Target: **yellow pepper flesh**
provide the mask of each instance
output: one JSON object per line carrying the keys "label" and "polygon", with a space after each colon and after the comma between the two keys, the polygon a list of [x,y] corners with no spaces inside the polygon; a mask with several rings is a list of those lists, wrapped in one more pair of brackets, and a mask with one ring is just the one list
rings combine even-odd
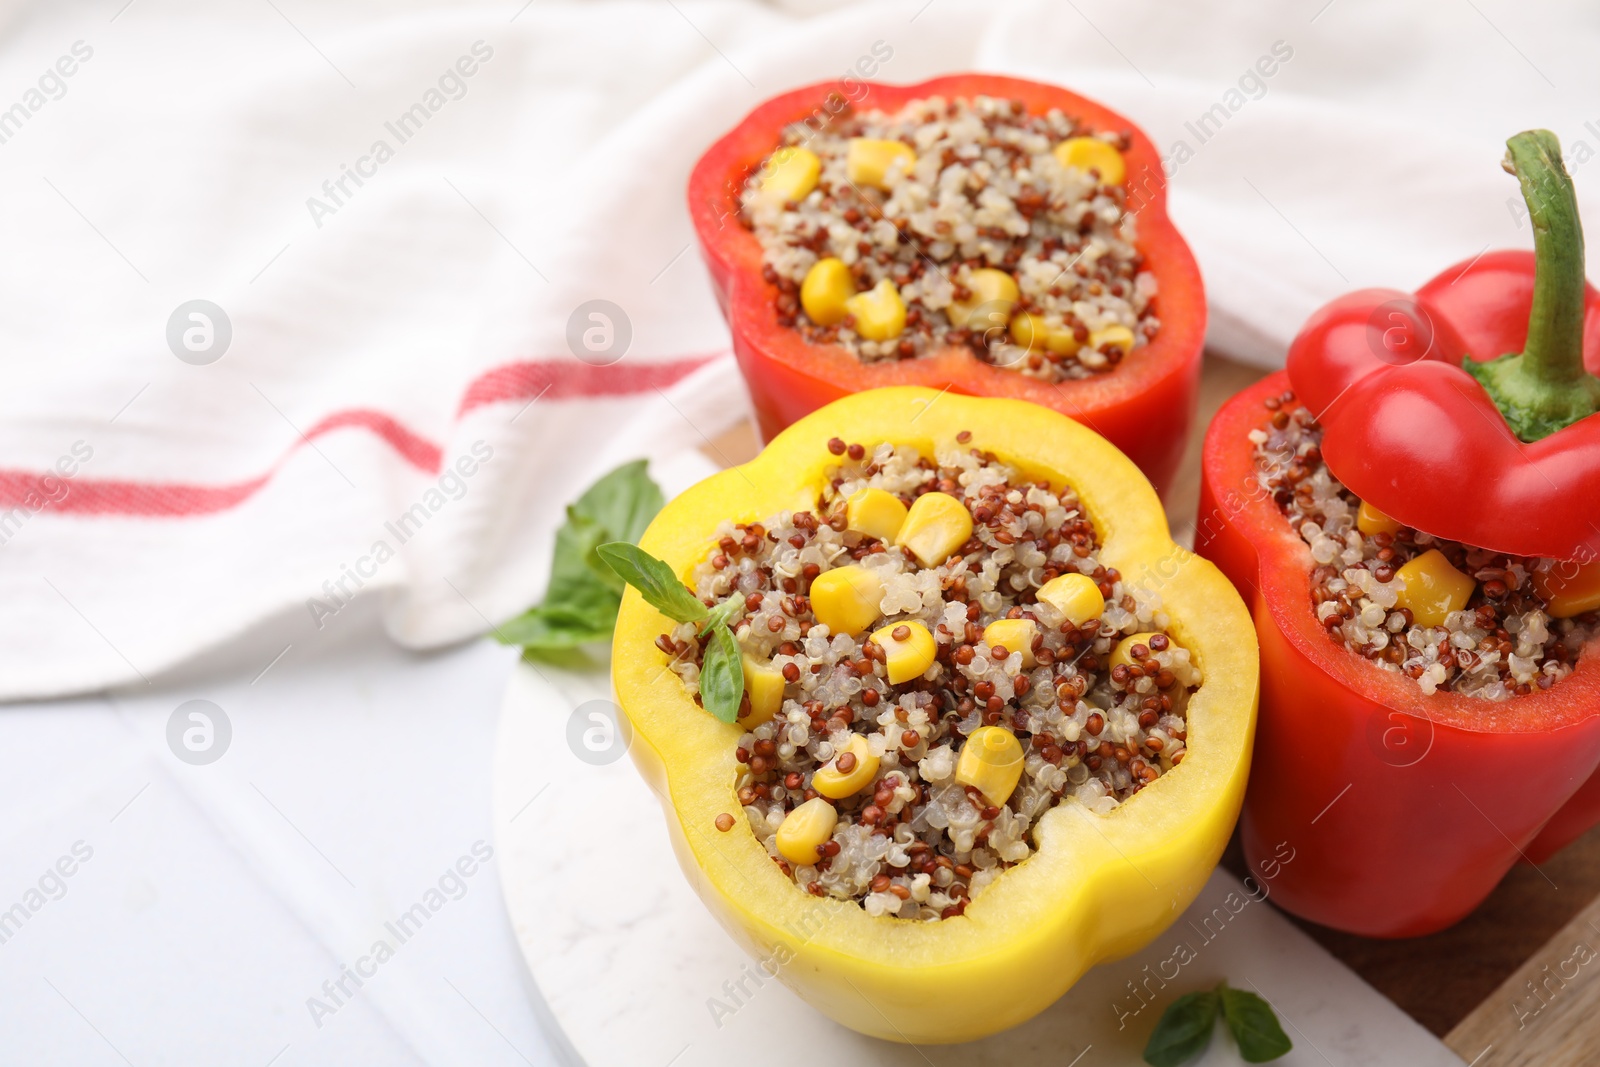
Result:
{"label": "yellow pepper flesh", "polygon": [[682,577],[706,557],[722,519],[755,523],[787,509],[811,506],[837,458],[826,449],[829,438],[910,445],[925,453],[966,448],[955,440],[962,431],[1033,478],[1071,485],[1103,538],[1101,559],[1125,575],[1158,574],[1168,633],[1192,654],[1206,678],[1187,706],[1189,732],[1185,761],[1104,816],[1069,800],[1046,811],[1035,826],[1036,853],[995,880],[959,916],[931,923],[874,918],[853,902],[811,896],[784,875],[749,829],[707,834],[718,814],[737,810],[735,750],[744,727],[719,722],[661,677],[665,657],[652,647],[656,636],[673,625],[630,589],[624,595],[614,643],[613,674],[618,700],[636,732],[630,753],[665,804],[677,854],[697,894],[752,957],[789,959],[778,976],[812,1006],[846,1027],[887,1040],[923,1044],[974,1040],[1018,1024],[1048,1007],[1096,962],[1123,957],[1150,942],[1178,916],[1204,885],[1231,833],[1247,779],[1258,685],[1255,635],[1249,614],[1231,586],[1211,564],[1173,544],[1158,498],[1129,460],[1095,433],[1053,412],[1021,401],[967,397],[920,388],[895,388],[851,394],[790,426],[750,463],[707,479],[667,504],[640,543]]}

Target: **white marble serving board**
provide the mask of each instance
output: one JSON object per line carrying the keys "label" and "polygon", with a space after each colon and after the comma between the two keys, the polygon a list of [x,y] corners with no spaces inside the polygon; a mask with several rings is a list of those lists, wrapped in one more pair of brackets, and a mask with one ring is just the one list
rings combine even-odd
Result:
{"label": "white marble serving board", "polygon": [[[598,1067],[688,1067],[692,1064],[749,1064],[752,1052],[770,1061],[858,1065],[1044,1065],[1082,1067],[1141,1063],[1141,1049],[1162,1009],[1178,995],[1225,980],[1240,988],[1257,990],[1275,1005],[1295,1046],[1281,1067],[1404,1064],[1408,1067],[1461,1067],[1461,1059],[1265,904],[1251,899],[1231,874],[1218,870],[1192,908],[1146,950],[1129,959],[1095,968],[1050,1009],[1022,1027],[969,1045],[908,1047],[866,1038],[834,1024],[759,970],[705,911],[677,867],[656,798],[623,752],[620,737],[590,759],[615,759],[599,765],[580,759],[589,711],[608,707],[610,683],[602,671],[578,673],[519,664],[506,693],[496,746],[494,791],[497,858],[510,917],[532,978],[530,994],[571,1062]],[[1143,1008],[1127,984],[1193,954]],[[1230,1040],[1220,1028],[1199,1067],[1242,1063]],[[1229,921],[1204,920],[1219,906]],[[588,741],[604,748],[603,729]],[[575,715],[588,701],[607,701]]]}

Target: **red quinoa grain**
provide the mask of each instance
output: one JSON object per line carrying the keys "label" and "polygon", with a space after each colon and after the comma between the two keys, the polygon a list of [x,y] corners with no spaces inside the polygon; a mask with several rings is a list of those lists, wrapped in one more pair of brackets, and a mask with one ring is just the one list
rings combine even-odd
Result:
{"label": "red quinoa grain", "polygon": [[[843,113],[819,133],[799,122],[783,131],[782,145],[804,146],[822,159],[821,182],[798,203],[772,203],[759,192],[763,172],[757,167],[742,194],[740,221],[754,232],[763,249],[763,278],[776,289],[777,320],[818,344],[840,344],[865,362],[924,358],[956,346],[966,348],[974,359],[1047,381],[1085,378],[1114,369],[1125,357],[1124,345],[1140,346],[1159,333],[1156,284],[1136,247],[1137,220],[1122,186],[1101,184],[1099,172],[1062,167],[1052,151],[1068,137],[1098,137],[1115,146],[1128,143],[1123,131],[1095,130],[1058,111],[1032,116],[1017,102],[977,96],[913,101],[891,116],[875,110]],[[810,320],[798,296],[808,270],[823,256],[842,260],[859,292],[890,281],[906,304],[905,329],[881,342],[858,336],[854,316],[824,327]],[[1071,344],[1025,347],[1010,330],[983,328],[980,319],[956,326],[952,302],[972,299],[978,269],[1002,270],[1020,289],[1015,308],[1039,317]],[[885,190],[849,182],[845,157],[853,137],[900,140],[918,151],[910,170],[891,166]],[[1100,334],[1111,326],[1127,332],[1119,339]]]}
{"label": "red quinoa grain", "polygon": [[[1582,649],[1598,632],[1592,621],[1550,618],[1527,576],[1543,561],[1506,555],[1438,538],[1405,526],[1393,534],[1363,535],[1354,524],[1361,501],[1332,476],[1321,457],[1322,429],[1308,409],[1296,405],[1291,392],[1264,402],[1271,415],[1251,435],[1260,487],[1271,496],[1310,551],[1312,610],[1331,638],[1382,669],[1403,673],[1430,695],[1440,689],[1488,700],[1504,700],[1555,684],[1570,673]],[[1397,572],[1405,562],[1431,549],[1439,549],[1456,568],[1479,582],[1463,611],[1452,612],[1439,627],[1422,626],[1395,600],[1404,585]]]}
{"label": "red quinoa grain", "polygon": [[[872,915],[929,921],[960,914],[968,900],[1033,851],[1033,829],[1051,806],[1074,802],[1103,815],[1181,761],[1186,748],[1186,705],[1201,678],[1187,651],[1166,638],[1167,620],[1157,600],[1099,563],[1097,535],[1071,491],[1031,482],[969,442],[960,447],[931,461],[909,448],[838,440],[828,448],[839,464],[827,473],[813,507],[749,525],[723,524],[713,557],[690,578],[696,594],[712,606],[740,597],[731,623],[742,653],[777,670],[784,683],[782,707],[770,721],[746,727],[735,753],[738,797],[751,831],[777,861],[774,833],[790,810],[816,795],[811,778],[825,764],[841,775],[860,772],[852,739],[864,738],[877,767],[855,795],[832,800],[839,822],[812,865],[778,864],[806,893],[854,901]],[[934,489],[961,499],[976,520],[972,536],[956,555],[933,569],[846,526],[843,504],[863,487],[881,488],[908,502]],[[881,618],[858,637],[831,633],[816,620],[805,592],[778,593],[786,576],[802,574],[807,582],[846,564],[871,568],[882,581]],[[953,780],[961,746],[979,725],[997,725],[1016,733],[1026,753],[1022,780],[1002,805]],[[1104,589],[1106,612],[1079,629],[1032,595],[1040,584],[1063,573],[1085,573]],[[909,638],[913,619],[935,635],[935,660],[925,675],[894,686],[887,681],[886,653],[866,635],[887,624],[897,641]],[[691,693],[696,692],[702,649],[694,624],[683,624],[664,636],[684,653],[669,662]],[[1002,618],[1033,620],[1037,637],[1028,650],[991,645],[982,637],[987,624]],[[1131,633],[1153,633],[1135,670],[1105,668],[1117,643]],[[719,568],[715,556],[734,557]]]}

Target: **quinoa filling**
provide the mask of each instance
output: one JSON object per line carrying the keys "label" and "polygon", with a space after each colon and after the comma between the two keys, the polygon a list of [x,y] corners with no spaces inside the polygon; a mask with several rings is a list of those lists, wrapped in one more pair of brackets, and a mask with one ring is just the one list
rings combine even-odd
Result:
{"label": "quinoa filling", "polygon": [[980,361],[1048,381],[1085,378],[1113,369],[1128,353],[1157,334],[1156,281],[1136,248],[1135,215],[1127,209],[1121,154],[1131,142],[1128,132],[1091,130],[1059,110],[1030,116],[1019,101],[934,97],[913,101],[894,113],[844,111],[819,132],[800,122],[785,128],[779,149],[747,182],[741,193],[741,219],[762,243],[765,279],[778,287],[778,320],[817,344],[840,344],[865,362],[916,359],[950,347],[967,348]]}
{"label": "quinoa filling", "polygon": [[[811,894],[858,902],[870,915],[934,921],[959,914],[997,875],[1032,854],[1031,831],[1046,810],[1069,798],[1104,814],[1183,761],[1187,704],[1202,679],[1188,652],[1166,633],[1169,623],[1156,594],[1134,588],[1100,561],[1098,539],[1072,491],[1029,480],[962,434],[958,445],[930,460],[905,445],[829,442],[839,461],[810,511],[784,512],[758,524],[724,522],[708,558],[694,570],[689,586],[708,605],[743,599],[734,630],[747,673],[736,789],[749,825],[784,873]],[[696,695],[704,647],[690,622],[662,635],[657,642],[688,691]],[[933,553],[913,530],[936,504],[957,515],[955,540]],[[869,595],[853,625],[831,627],[818,617],[840,619],[840,592],[866,587]],[[895,533],[871,520],[863,500],[903,517]],[[716,824],[725,833],[737,823],[725,813]]]}
{"label": "quinoa filling", "polygon": [[[1552,686],[1571,673],[1581,650],[1600,628],[1600,617],[1591,611],[1569,618],[1551,618],[1549,604],[1536,587],[1535,574],[1555,561],[1512,556],[1438,538],[1395,522],[1369,509],[1331,474],[1321,456],[1322,429],[1308,409],[1296,405],[1292,392],[1264,401],[1270,415],[1265,427],[1251,431],[1259,481],[1310,549],[1313,610],[1333,640],[1387,670],[1403,673],[1429,694],[1442,690],[1489,700],[1503,700]],[[1406,581],[1422,567],[1457,591],[1449,601],[1422,603]]]}

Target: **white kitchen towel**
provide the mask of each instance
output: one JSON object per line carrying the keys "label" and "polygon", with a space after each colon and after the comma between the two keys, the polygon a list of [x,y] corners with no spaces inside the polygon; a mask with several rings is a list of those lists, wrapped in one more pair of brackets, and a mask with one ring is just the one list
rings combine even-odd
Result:
{"label": "white kitchen towel", "polygon": [[[1169,156],[1172,210],[1207,274],[1215,348],[1268,366],[1316,304],[1356,285],[1411,285],[1490,246],[1528,245],[1513,181],[1496,166],[1507,134],[1548,125],[1568,141],[1583,203],[1600,218],[1588,162],[1600,145],[1600,28],[1585,4],[1308,2],[1223,6],[1089,0],[992,3],[932,0],[850,6],[691,0],[458,4],[97,0],[0,7],[0,198],[6,213],[0,278],[0,698],[36,697],[143,683],[203,656],[269,664],[319,639],[354,597],[382,597],[389,633],[411,647],[437,646],[487,629],[539,598],[561,506],[614,463],[701,447],[743,414],[742,392],[685,214],[684,183],[695,156],[764,97],[798,84],[841,78],[871,56],[879,79],[906,82],[963,68],[1051,79],[1102,100],[1141,124]],[[604,354],[574,357],[583,331]]]}

